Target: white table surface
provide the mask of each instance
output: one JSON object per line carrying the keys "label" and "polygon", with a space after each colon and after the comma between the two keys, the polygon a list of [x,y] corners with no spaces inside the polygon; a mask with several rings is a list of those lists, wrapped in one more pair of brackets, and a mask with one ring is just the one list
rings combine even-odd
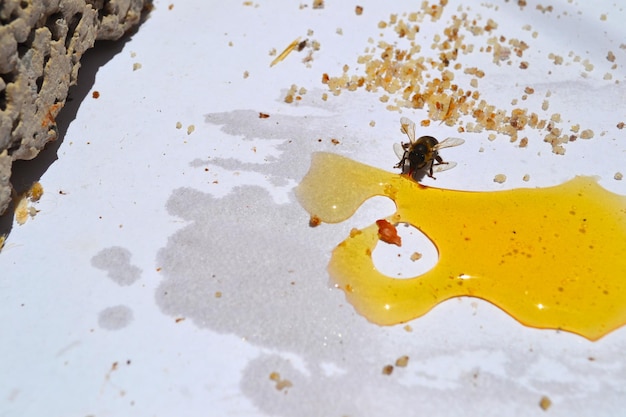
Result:
{"label": "white table surface", "polygon": [[[258,1],[247,7],[243,2],[195,1],[157,2],[149,18],[126,42],[99,45],[85,57],[79,85],[59,121],[66,128],[55,160],[40,178],[46,192],[36,207],[40,212],[22,226],[15,225],[0,256],[0,416],[397,416],[426,415],[537,416],[621,415],[626,408],[626,327],[593,342],[571,333],[526,328],[490,303],[468,297],[448,300],[412,323],[410,333],[401,326],[378,327],[354,312],[341,291],[331,287],[326,268],[332,249],[355,227],[362,227],[394,211],[391,202],[373,198],[349,221],[310,229],[306,212],[297,204],[292,191],[307,171],[313,151],[331,151],[390,171],[396,162],[391,144],[400,140],[400,115],[419,121],[428,117],[425,110],[388,111],[379,93],[347,92],[322,100],[321,74],[340,75],[345,63],[358,74],[357,58],[382,31],[394,43],[403,41],[376,26],[391,14],[417,11],[421,2],[327,1],[324,9],[314,10],[310,2]],[[522,150],[503,136],[489,142],[486,132],[464,134],[465,145],[445,152],[459,166],[438,176],[436,186],[460,189],[489,190],[558,184],[578,174],[599,175],[602,186],[626,195],[626,182],[613,179],[615,172],[626,172],[626,134],[615,126],[625,119],[626,12],[614,2],[553,1],[554,11],[541,13],[533,2],[521,10],[515,2],[478,3],[450,0],[440,22],[423,21],[419,36],[428,55],[433,36],[460,9],[485,23],[489,17],[500,23],[494,34],[527,39],[529,71],[492,63],[491,55],[475,53],[458,59],[485,69],[479,88],[482,98],[508,108],[528,84],[537,92],[520,105],[544,115],[561,113],[564,128],[576,124],[594,131],[596,137],[567,144],[565,155],[554,155],[537,130],[528,131],[529,147]],[[270,49],[280,51],[299,36],[321,42],[309,69],[302,61],[304,54],[295,52],[270,69]],[[286,104],[282,98],[293,83],[308,90],[299,103]],[[433,122],[427,133],[437,137],[459,136],[455,129]],[[403,355],[411,357],[408,366],[383,376],[381,369]],[[293,385],[279,391],[269,376],[274,371]],[[552,92],[549,111],[540,110],[547,89]],[[394,268],[390,257],[378,256],[381,269]],[[543,395],[553,402],[546,412],[538,406]],[[547,55],[561,54],[565,62],[557,67]],[[500,172],[508,176],[503,185],[492,181]],[[575,55],[595,65],[589,73]],[[606,58],[608,50],[614,52],[616,68]],[[363,16],[354,14],[356,4],[364,6]],[[471,41],[486,46],[486,36]]]}

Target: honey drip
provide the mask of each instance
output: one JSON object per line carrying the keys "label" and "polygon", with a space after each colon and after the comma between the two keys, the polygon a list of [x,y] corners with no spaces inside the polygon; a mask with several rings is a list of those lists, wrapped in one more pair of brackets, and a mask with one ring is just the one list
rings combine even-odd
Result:
{"label": "honey drip", "polygon": [[458,191],[423,186],[402,176],[371,167],[334,154],[316,153],[313,158],[310,170],[296,190],[297,199],[309,213],[328,223],[336,223],[349,219],[364,201],[373,196],[387,196],[395,202],[398,211],[387,219],[392,223],[408,223],[419,229],[433,241],[439,253],[438,262],[430,271],[410,279],[397,279],[382,274],[375,268],[371,255],[379,240],[377,224],[352,232],[333,252],[328,268],[331,277],[357,311],[372,322],[383,325],[402,323],[423,315],[439,303],[452,297],[469,296],[483,299],[497,306],[525,325],[538,328],[567,330],[595,341],[626,323],[626,198],[603,189],[594,178],[579,176],[559,186],[491,192]]}

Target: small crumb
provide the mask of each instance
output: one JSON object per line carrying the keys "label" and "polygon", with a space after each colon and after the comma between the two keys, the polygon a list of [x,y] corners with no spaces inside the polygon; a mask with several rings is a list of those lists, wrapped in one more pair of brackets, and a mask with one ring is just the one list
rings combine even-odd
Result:
{"label": "small crumb", "polygon": [[494,177],[493,181],[500,184],[505,182],[506,180],[506,175],[502,174],[498,174]]}
{"label": "small crumb", "polygon": [[185,320],[185,318],[181,317],[177,318],[175,320],[176,323],[179,323]]}
{"label": "small crumb", "polygon": [[315,9],[323,9],[324,7],[324,0],[313,0],[313,3],[312,8]]}
{"label": "small crumb", "polygon": [[381,241],[391,244],[394,244],[400,247],[401,245],[401,237],[397,233],[396,227],[385,219],[381,219],[376,221],[378,228],[378,236]]}
{"label": "small crumb", "polygon": [[264,119],[271,117],[269,116],[271,115],[261,112],[259,112],[259,118]]}
{"label": "small crumb", "polygon": [[586,59],[583,61],[583,65],[585,69],[585,71],[589,72],[593,71],[594,67],[594,65],[590,63],[588,59]]}
{"label": "small crumb", "polygon": [[341,143],[340,142],[339,140],[335,138],[331,138],[331,142],[333,145],[337,145]]}
{"label": "small crumb", "polygon": [[168,10],[172,10],[174,8],[174,4],[169,4],[168,6]]}
{"label": "small crumb", "polygon": [[393,371],[393,365],[387,365],[383,367],[382,372],[383,375],[391,375]]}
{"label": "small crumb", "polygon": [[547,109],[548,111],[549,106],[549,102],[548,100],[544,100],[542,104],[542,110],[546,111]]}
{"label": "small crumb", "polygon": [[522,181],[528,182],[530,178],[530,175],[529,174],[525,174],[522,179],[524,180]]}
{"label": "small crumb", "polygon": [[222,292],[220,291],[216,291],[214,295],[216,299],[217,298],[221,298],[222,296]]}
{"label": "small crumb", "polygon": [[403,355],[396,360],[395,365],[397,367],[405,367],[407,366],[409,361],[409,357],[407,355]]}
{"label": "small crumb", "polygon": [[284,389],[292,387],[294,385],[287,379],[281,379],[280,373],[276,372],[271,372],[269,376],[269,380],[276,382],[275,386],[277,390],[281,391]]}
{"label": "small crumb", "polygon": [[546,396],[542,396],[539,403],[540,408],[545,411],[551,406],[551,400]]}
{"label": "small crumb", "polygon": [[318,216],[314,215],[313,215],[310,217],[309,224],[310,227],[316,227],[320,225],[322,221],[321,220]]}
{"label": "small crumb", "polygon": [[249,77],[249,73],[247,70],[243,72],[243,78],[246,79]]}
{"label": "small crumb", "polygon": [[177,123],[176,121],[176,129],[180,129],[182,128],[182,124],[179,120]]}
{"label": "small crumb", "polygon": [[101,96],[100,95],[99,91],[95,90],[97,91],[93,91],[92,96],[92,98],[97,99]]}
{"label": "small crumb", "polygon": [[418,252],[414,252],[410,257],[410,260],[415,262],[416,261],[422,258],[422,254]]}
{"label": "small crumb", "polygon": [[426,127],[430,126],[430,121],[429,119],[425,119],[421,121],[420,124],[422,127]]}
{"label": "small crumb", "polygon": [[133,71],[136,71],[142,68],[142,64],[140,63],[133,63]]}
{"label": "small crumb", "polygon": [[413,330],[411,326],[407,324],[408,325],[406,325],[402,328],[407,332],[412,332],[412,330]]}
{"label": "small crumb", "polygon": [[187,134],[189,135],[194,132],[195,128],[196,127],[192,124],[187,127]]}
{"label": "small crumb", "polygon": [[362,15],[363,11],[363,7],[358,5],[355,8],[355,12],[358,16]]}
{"label": "small crumb", "polygon": [[323,93],[322,95],[322,99],[323,101],[327,101],[328,97],[328,94],[327,93]]}
{"label": "small crumb", "polygon": [[615,56],[613,52],[611,51],[609,51],[607,55],[607,60],[610,62],[614,62],[616,57]]}
{"label": "small crumb", "polygon": [[336,32],[338,35],[343,35],[343,31],[342,28],[338,28],[337,27]]}
{"label": "small crumb", "polygon": [[623,179],[623,174],[620,172],[616,172],[614,176],[614,179],[619,181]]}
{"label": "small crumb", "polygon": [[589,129],[588,129],[581,131],[580,138],[583,139],[590,139],[594,137],[594,133],[593,130]]}
{"label": "small crumb", "polygon": [[619,122],[616,126],[617,128],[621,130],[622,129],[625,127],[625,123],[623,122]]}
{"label": "small crumb", "polygon": [[525,91],[526,94],[532,94],[534,93],[534,89],[531,87],[527,86],[524,91]]}
{"label": "small crumb", "polygon": [[606,21],[607,19],[607,15],[605,14],[601,14],[600,16],[600,20],[602,21]]}
{"label": "small crumb", "polygon": [[373,120],[372,119],[369,123],[370,126],[373,127],[375,126],[376,122]]}
{"label": "small crumb", "polygon": [[39,201],[42,196],[44,192],[43,186],[42,186],[40,182],[35,182],[31,187],[29,191],[28,190],[28,195],[31,201],[31,202],[35,202]]}
{"label": "small crumb", "polygon": [[529,64],[527,63],[529,62],[524,61],[520,62],[519,68],[524,70],[528,68]]}

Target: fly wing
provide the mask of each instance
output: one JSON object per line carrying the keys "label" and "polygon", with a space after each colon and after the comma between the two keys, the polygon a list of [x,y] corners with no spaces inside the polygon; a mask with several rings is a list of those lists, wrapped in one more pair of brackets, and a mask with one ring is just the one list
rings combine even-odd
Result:
{"label": "fly wing", "polygon": [[414,122],[409,119],[403,116],[400,120],[402,132],[406,134],[408,137],[411,143],[414,143],[416,140],[415,136],[416,126]]}
{"label": "fly wing", "polygon": [[434,148],[435,150],[439,150],[444,148],[455,147],[463,144],[465,141],[464,139],[452,137],[449,137],[435,145]]}
{"label": "fly wing", "polygon": [[404,156],[405,152],[405,150],[402,144],[400,143],[394,143],[393,145],[393,149],[398,159],[402,160]]}

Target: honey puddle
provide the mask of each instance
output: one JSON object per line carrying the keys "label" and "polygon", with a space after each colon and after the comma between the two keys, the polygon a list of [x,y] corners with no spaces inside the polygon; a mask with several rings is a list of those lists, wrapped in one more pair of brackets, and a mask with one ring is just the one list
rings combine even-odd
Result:
{"label": "honey puddle", "polygon": [[555,187],[489,192],[469,192],[426,187],[399,175],[371,167],[334,154],[316,153],[310,170],[296,190],[297,199],[309,213],[328,223],[336,223],[348,219],[366,199],[378,195],[390,197],[395,203],[398,211],[387,219],[394,224],[405,222],[418,228],[434,242],[439,254],[438,263],[427,273],[408,279],[397,279],[381,274],[374,266],[371,254],[379,240],[377,224],[352,232],[333,252],[328,269],[333,280],[358,312],[374,323],[388,325],[405,322],[425,314],[437,304],[452,297],[469,296],[481,298],[497,306],[525,325],[538,328],[563,329],[596,340],[626,323],[626,198],[603,189],[592,177],[578,177]]}

